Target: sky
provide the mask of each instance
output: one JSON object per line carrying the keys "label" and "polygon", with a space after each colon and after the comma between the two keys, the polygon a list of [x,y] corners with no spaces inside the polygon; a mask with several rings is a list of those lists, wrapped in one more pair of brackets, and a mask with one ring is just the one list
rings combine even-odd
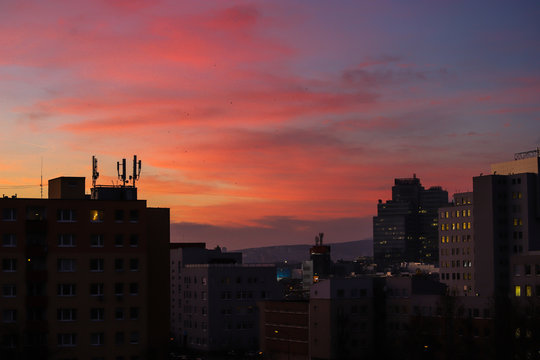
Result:
{"label": "sky", "polygon": [[151,206],[171,208],[171,241],[201,241],[234,249],[271,245],[311,243],[320,231],[330,243],[370,238],[378,199],[389,200],[395,177],[419,177],[424,186],[441,186],[450,193],[472,190],[472,177],[489,171],[490,163],[513,160],[513,153],[535,149],[540,143],[540,1],[504,1],[178,1],[174,0],[18,1],[0,1],[0,167],[0,191],[5,194],[40,198],[40,175],[46,180],[59,176],[86,176],[89,193],[92,155],[97,156],[101,185],[117,184],[116,161],[136,155],[143,161],[138,195]]}

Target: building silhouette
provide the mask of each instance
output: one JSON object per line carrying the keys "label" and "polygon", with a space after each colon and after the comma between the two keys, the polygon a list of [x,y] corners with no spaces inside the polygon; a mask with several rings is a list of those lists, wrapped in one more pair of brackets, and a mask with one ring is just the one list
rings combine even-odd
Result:
{"label": "building silhouette", "polygon": [[[136,200],[136,187],[93,187],[91,196],[85,194],[85,177],[60,177],[49,181],[48,199],[38,199],[7,197],[0,199],[2,245],[0,255],[2,265],[0,311],[3,317],[0,329],[1,346],[0,359],[101,359],[105,358],[140,359],[163,358],[166,354],[169,338],[168,330],[169,310],[168,246],[169,240],[169,209],[148,207],[145,200]],[[121,200],[129,192],[132,200]]]}
{"label": "building silhouette", "polygon": [[392,189],[392,199],[384,203],[380,199],[377,208],[377,215],[373,219],[374,260],[380,269],[397,265],[403,262],[418,262],[432,264],[438,264],[438,208],[448,204],[448,193],[440,187],[432,187],[426,190],[421,184],[419,179],[414,176],[410,178],[395,179],[395,183]]}

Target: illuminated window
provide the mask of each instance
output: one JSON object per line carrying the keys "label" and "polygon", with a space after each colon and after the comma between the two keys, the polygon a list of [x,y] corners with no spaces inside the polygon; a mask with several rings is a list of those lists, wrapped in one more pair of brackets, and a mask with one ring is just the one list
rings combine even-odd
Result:
{"label": "illuminated window", "polygon": [[460,213],[459,209],[456,213],[456,216],[459,217],[460,217]]}
{"label": "illuminated window", "polygon": [[456,229],[459,230],[460,230],[460,223],[457,223],[456,225]]}
{"label": "illuminated window", "polygon": [[520,297],[521,295],[521,286],[517,285],[515,287],[515,295],[516,297]]}
{"label": "illuminated window", "polygon": [[102,210],[90,210],[90,221],[93,222],[103,222],[104,218],[104,211]]}
{"label": "illuminated window", "polygon": [[452,230],[455,230],[456,228],[456,224],[454,223],[452,223]]}
{"label": "illuminated window", "polygon": [[517,194],[518,199],[521,199],[522,198],[522,194],[523,193],[519,192]]}
{"label": "illuminated window", "polygon": [[526,287],[526,295],[527,297],[531,297],[532,295],[532,286],[528,285]]}
{"label": "illuminated window", "polygon": [[471,229],[471,222],[468,222],[467,225],[467,229]]}
{"label": "illuminated window", "polygon": [[449,217],[449,213],[447,210],[445,213],[445,217],[448,218]]}

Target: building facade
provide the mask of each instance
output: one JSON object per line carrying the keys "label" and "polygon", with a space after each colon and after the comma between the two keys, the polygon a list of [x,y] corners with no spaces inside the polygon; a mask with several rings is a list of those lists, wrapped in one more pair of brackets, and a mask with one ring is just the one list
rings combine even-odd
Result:
{"label": "building facade", "polygon": [[[49,199],[0,198],[2,216],[0,226],[2,245],[0,254],[2,266],[0,308],[3,316],[0,331],[2,342],[2,359],[26,358],[94,360],[101,359],[129,360],[159,358],[166,354],[169,337],[167,329],[169,315],[168,296],[168,275],[169,209],[149,208],[144,200],[112,200],[95,189],[94,199],[84,193],[85,178],[62,177],[49,181]],[[126,188],[111,188],[108,192],[119,198]]]}
{"label": "building facade", "polygon": [[440,187],[432,187],[426,190],[421,184],[419,179],[414,176],[413,178],[395,179],[395,183],[392,189],[392,199],[384,203],[380,199],[377,208],[377,215],[373,219],[374,260],[381,270],[405,262],[419,262],[433,264],[438,264],[438,207],[448,206],[448,193]]}
{"label": "building facade", "polygon": [[218,249],[211,250],[205,249],[205,244],[171,244],[171,332],[176,346],[207,352],[259,350],[259,313],[256,305],[257,301],[268,299],[280,299],[283,294],[277,283],[276,267],[272,265],[256,264],[242,264],[242,253],[225,253]]}

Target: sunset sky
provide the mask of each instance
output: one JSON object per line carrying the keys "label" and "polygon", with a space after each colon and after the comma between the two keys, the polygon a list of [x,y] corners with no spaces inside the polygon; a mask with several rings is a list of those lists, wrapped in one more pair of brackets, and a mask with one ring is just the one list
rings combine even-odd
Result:
{"label": "sunset sky", "polygon": [[172,241],[206,241],[208,246],[223,245],[231,249],[280,244],[311,243],[317,232],[325,232],[329,243],[371,238],[371,217],[375,215],[377,199],[389,200],[394,177],[411,177],[415,172],[425,187],[440,185],[451,193],[472,189],[472,176],[489,172],[489,163],[511,160],[514,153],[540,147],[540,1],[521,1],[160,1],[67,1],[0,1],[0,187],[3,194],[39,198],[41,160],[44,180],[59,176],[86,176],[89,192],[92,154],[99,158],[100,184],[116,184],[116,161],[138,155],[143,164],[138,194],[152,206],[171,207]]}

